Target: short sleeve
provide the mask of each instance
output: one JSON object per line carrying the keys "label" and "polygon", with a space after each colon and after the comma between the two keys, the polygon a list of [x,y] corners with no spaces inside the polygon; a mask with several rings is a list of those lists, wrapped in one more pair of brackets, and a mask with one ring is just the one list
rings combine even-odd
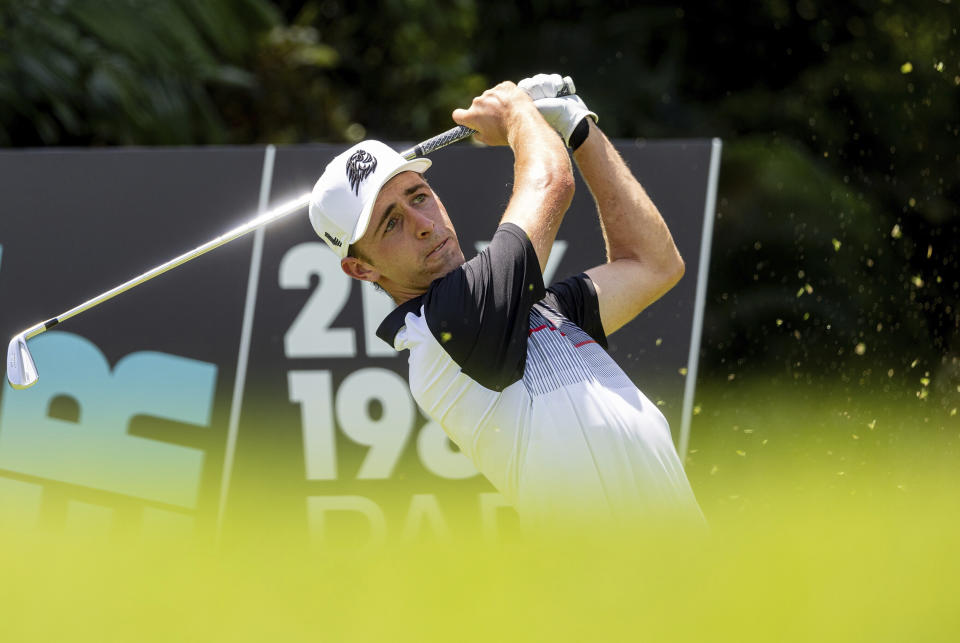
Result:
{"label": "short sleeve", "polygon": [[585,272],[555,283],[548,288],[542,301],[575,324],[603,347],[607,349],[607,340],[600,316],[599,302],[595,287],[589,276]]}
{"label": "short sleeve", "polygon": [[490,245],[475,257],[433,284],[423,298],[425,320],[433,335],[465,374],[485,387],[499,391],[523,377],[526,355],[530,309],[544,296],[545,291],[537,255],[525,232],[514,224],[504,223],[497,230]]}

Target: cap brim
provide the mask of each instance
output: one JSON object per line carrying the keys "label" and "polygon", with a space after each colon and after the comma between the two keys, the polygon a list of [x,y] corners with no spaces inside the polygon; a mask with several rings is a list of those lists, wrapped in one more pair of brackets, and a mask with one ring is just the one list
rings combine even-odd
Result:
{"label": "cap brim", "polygon": [[[387,175],[376,188],[376,194],[378,197],[380,191],[387,182],[400,173],[407,171],[413,171],[421,174],[427,170],[432,164],[432,160],[425,158],[418,158],[406,162]],[[347,244],[347,247],[362,238],[365,233],[370,221],[374,205],[376,201],[376,195],[374,198],[369,200],[362,210],[358,219],[357,224]]]}

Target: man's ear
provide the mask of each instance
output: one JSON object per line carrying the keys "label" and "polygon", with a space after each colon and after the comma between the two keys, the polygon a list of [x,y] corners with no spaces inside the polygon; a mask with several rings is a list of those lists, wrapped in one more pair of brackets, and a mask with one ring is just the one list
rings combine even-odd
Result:
{"label": "man's ear", "polygon": [[348,256],[341,259],[341,268],[345,274],[352,278],[364,281],[375,282],[380,279],[380,273],[369,264],[355,257]]}

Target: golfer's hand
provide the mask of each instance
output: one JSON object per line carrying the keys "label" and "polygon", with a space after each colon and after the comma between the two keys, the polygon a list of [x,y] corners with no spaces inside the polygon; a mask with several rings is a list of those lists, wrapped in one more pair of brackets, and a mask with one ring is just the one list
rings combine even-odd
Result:
{"label": "golfer's hand", "polygon": [[535,101],[547,98],[555,98],[562,92],[567,93],[563,77],[558,74],[552,74],[540,73],[528,78],[523,79],[518,83],[518,87],[523,90]]}
{"label": "golfer's hand", "polygon": [[596,123],[598,119],[596,114],[590,110],[579,96],[573,95],[557,97],[557,95],[564,86],[563,78],[558,74],[538,74],[532,77],[524,79],[517,85],[534,99],[535,105],[543,117],[560,135],[569,148],[570,138],[579,123],[586,117],[591,117]]}
{"label": "golfer's hand", "polygon": [[468,109],[455,109],[451,116],[455,122],[477,131],[475,138],[485,144],[495,146],[510,145],[510,136],[523,120],[531,115],[536,116],[537,109],[529,95],[512,82],[506,81],[486,91],[482,95],[475,98]]}

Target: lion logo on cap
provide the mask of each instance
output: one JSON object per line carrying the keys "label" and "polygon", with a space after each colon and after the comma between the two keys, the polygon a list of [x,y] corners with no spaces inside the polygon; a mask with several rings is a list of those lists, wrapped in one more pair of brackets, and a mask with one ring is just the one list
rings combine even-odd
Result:
{"label": "lion logo on cap", "polygon": [[350,158],[347,163],[346,171],[349,182],[355,194],[359,197],[360,184],[376,170],[377,164],[376,158],[371,154],[363,150],[357,150]]}

